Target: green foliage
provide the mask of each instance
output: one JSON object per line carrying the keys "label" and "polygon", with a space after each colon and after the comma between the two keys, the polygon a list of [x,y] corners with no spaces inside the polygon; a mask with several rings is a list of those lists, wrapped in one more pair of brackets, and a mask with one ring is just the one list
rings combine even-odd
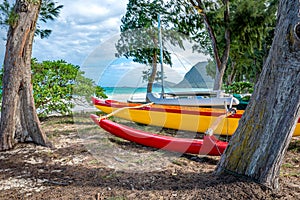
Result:
{"label": "green foliage", "polygon": [[172,29],[177,32],[185,36],[188,40],[193,41],[193,50],[199,52],[203,53],[207,55],[212,53],[212,48],[210,39],[205,27],[202,16],[197,13],[192,5],[189,0],[184,1],[180,0],[170,0],[166,3],[166,7],[168,10],[169,15],[168,19],[168,23],[172,25]]}
{"label": "green foliage", "polygon": [[38,0],[26,0],[30,3],[37,4],[41,1]]}
{"label": "green foliage", "polygon": [[[224,15],[225,7],[223,1],[219,0],[214,1],[208,0],[199,1],[203,14],[199,14],[197,9],[192,6],[189,0],[184,1],[180,0],[170,0],[166,1],[158,0],[130,0],[127,9],[127,13],[122,19],[121,31],[123,35],[117,46],[118,52],[117,56],[134,57],[135,61],[146,64],[151,65],[154,60],[158,61],[159,52],[158,48],[151,48],[157,46],[157,33],[156,28],[157,14],[163,15],[162,25],[164,28],[164,41],[182,41],[182,37],[168,38],[167,30],[172,30],[173,32],[182,33],[185,37],[197,42],[198,44],[193,46],[193,50],[207,54],[214,58],[212,49],[211,40],[206,29],[203,18],[205,14],[212,28],[216,38],[218,52],[223,52],[226,46],[225,33],[225,28],[227,25],[224,21]],[[230,9],[230,21],[229,25],[231,42],[229,59],[227,64],[224,81],[228,86],[234,82],[246,81],[255,82],[258,78],[267,55],[271,46],[276,20],[276,15],[278,0],[249,1],[239,0],[234,0],[229,3]],[[214,60],[208,67],[208,72],[213,78],[216,70]],[[164,59],[165,63],[171,63],[166,46],[164,49]],[[141,28],[147,28],[148,32],[141,33]],[[156,59],[152,56],[156,54]],[[174,45],[183,45],[179,43]],[[138,29],[138,31],[132,29]]]}
{"label": "green foliage", "polygon": [[103,88],[95,84],[93,80],[88,78],[84,77],[84,72],[77,69],[77,72],[76,79],[71,80],[74,81],[73,84],[72,92],[73,98],[80,97],[84,97],[85,99],[85,101],[90,102],[90,97],[93,96],[104,98],[108,98],[107,97]]}
{"label": "green foliage", "polygon": [[231,77],[231,80],[227,83],[229,84],[233,81],[243,81],[245,80],[255,82],[258,78],[272,42],[276,20],[276,15],[278,0],[250,1],[235,0],[231,4],[231,45],[230,58],[226,72],[226,75]]}
{"label": "green foliage", "polygon": [[[117,51],[116,57],[120,57],[133,58],[133,61],[151,66],[155,66],[160,60],[160,53],[158,33],[158,15],[161,16],[162,51],[164,64],[171,65],[172,67],[171,53],[168,48],[172,48],[169,46],[175,46],[184,49],[183,41],[188,41],[188,35],[179,29],[179,21],[177,17],[180,16],[181,10],[172,5],[172,1],[154,0],[130,0],[127,6],[127,11],[125,15],[122,19],[121,32],[121,37],[116,45]],[[150,73],[146,72],[142,75],[150,75]],[[183,21],[184,17],[182,16],[179,18]],[[148,78],[144,78],[146,81]]]}
{"label": "green foliage", "polygon": [[80,71],[79,66],[75,66],[71,64],[69,64],[62,60],[54,61],[43,61],[42,63],[38,63],[34,58],[32,61],[32,77],[34,94],[35,104],[40,116],[45,116],[51,113],[55,112],[63,114],[69,114],[74,106],[74,100],[82,100],[83,96],[88,103],[91,96],[95,95],[99,97],[105,97],[107,96],[103,93],[103,89],[98,86],[90,79],[84,77],[84,72]]}
{"label": "green foliage", "polygon": [[[121,37],[116,45],[117,51],[119,52],[115,56],[120,57],[124,56],[127,58],[132,57],[133,61],[151,66],[154,62],[158,63],[159,61],[160,50],[158,44],[158,33],[157,26],[158,14],[166,14],[166,11],[163,0],[151,0],[153,1],[145,0],[130,0],[127,6],[127,11],[125,15],[121,20],[122,24],[120,28],[121,30]],[[171,57],[169,53],[164,46],[163,51],[163,59],[165,64],[171,64]],[[162,18],[162,27],[166,27],[167,22],[165,18]],[[168,37],[166,32],[162,32],[164,41]]]}
{"label": "green foliage", "polygon": [[1,4],[0,5],[0,25],[7,25],[14,26],[17,21],[19,16],[16,13],[10,5],[8,1],[7,0],[3,0],[5,1]]}
{"label": "green foliage", "polygon": [[234,82],[230,85],[223,85],[223,89],[224,89],[226,93],[235,94],[240,94],[253,93],[254,85],[253,83],[247,82]]}
{"label": "green foliage", "polygon": [[[60,5],[56,6],[56,3],[52,0],[43,0],[42,3],[39,15],[39,21],[45,23],[49,22],[47,21],[52,21],[59,16],[60,11],[63,7],[63,5]],[[4,2],[0,4],[0,25],[8,26],[6,25],[8,25],[13,27],[19,18],[18,14],[14,11],[14,4],[10,4],[7,0],[4,0]],[[36,36],[40,36],[42,39],[45,38],[49,37],[52,31],[48,29],[42,29],[39,22],[38,24],[37,22],[37,26],[35,34]],[[35,0],[31,0],[30,3],[36,3],[40,1]]]}
{"label": "green foliage", "polygon": [[[71,110],[74,106],[74,102],[79,101],[83,101],[83,103],[90,102],[90,97],[94,95],[94,96],[106,98],[106,96],[103,89],[95,84],[91,79],[84,77],[84,72],[80,71],[79,66],[75,66],[71,64],[69,64],[62,60],[54,61],[44,61],[40,63],[35,59],[32,59],[32,72],[33,92],[35,103],[36,108],[38,112],[39,116],[46,116],[50,113],[56,112],[62,114],[70,114]],[[2,81],[3,71],[1,71],[0,76],[2,86]]]}
{"label": "green foliage", "polygon": [[[117,51],[116,56],[119,57],[133,58],[133,61],[150,66],[154,63],[152,62],[158,63],[159,61],[160,50],[158,46],[158,32],[156,28],[152,27],[153,28],[143,29],[128,30],[121,33],[121,38],[116,45]],[[171,60],[171,56],[169,52],[164,47],[163,52],[163,60],[165,64],[172,64]]]}
{"label": "green foliage", "polygon": [[[222,79],[229,84],[235,81],[241,81],[245,80],[255,82],[260,74],[264,61],[267,55],[272,42],[276,19],[276,15],[278,0],[249,1],[239,0],[234,0],[229,3],[230,9],[230,22],[229,26],[231,35],[230,38],[231,42],[229,59],[225,76],[230,77],[227,79]],[[204,25],[202,18],[204,14],[198,14],[198,10],[194,8],[190,8],[186,4],[191,4],[189,0],[184,1],[172,0],[175,7],[176,7],[186,14],[182,24],[180,22],[180,30],[187,33],[193,33],[189,36],[200,44],[193,47],[193,50],[205,53],[209,53],[213,59],[213,53],[210,39],[206,33],[203,33]],[[226,42],[224,37],[226,24],[224,22],[224,12],[225,8],[223,2],[219,0],[214,1],[208,0],[196,1],[200,2],[201,8],[211,26],[216,37],[217,49],[219,53],[224,51]],[[209,74],[214,74],[215,67],[209,66]],[[198,18],[193,14],[197,12]],[[198,33],[194,31],[198,29]],[[196,21],[198,23],[191,23]]]}
{"label": "green foliage", "polygon": [[213,79],[215,78],[216,70],[216,63],[212,60],[208,60],[208,64],[206,66],[206,71],[207,75],[208,75]]}
{"label": "green foliage", "polygon": [[[54,2],[51,0],[43,0],[42,3],[39,15],[39,21],[44,22],[42,23],[47,23],[47,21],[52,21],[56,19],[59,15],[60,12],[63,7],[63,5],[60,5],[56,6],[55,2]],[[38,22],[37,27],[35,34],[37,37],[37,35],[40,36],[41,39],[49,37],[52,31],[48,29],[41,29],[40,25]]]}
{"label": "green foliage", "polygon": [[[152,66],[152,70],[144,71],[142,75],[144,81],[148,81],[147,92],[151,92],[152,84],[154,81],[158,81],[162,77],[160,73],[156,71],[157,65],[160,61],[160,50],[158,34],[158,15],[161,16],[162,51],[163,57],[163,63],[172,66],[171,53],[176,46],[184,50],[184,42],[190,42],[191,40],[196,38],[195,35],[200,35],[204,37],[205,42],[199,44],[205,46],[209,46],[207,34],[203,30],[204,25],[200,16],[189,11],[194,9],[190,4],[184,1],[174,0],[129,0],[127,7],[127,11],[125,15],[122,19],[121,32],[121,37],[116,45],[117,52],[115,56],[120,57],[132,58],[136,62],[150,66]],[[206,49],[202,48],[204,53],[207,53]],[[188,11],[189,13],[189,17],[186,16]]]}
{"label": "green foliage", "polygon": [[[274,31],[276,16],[275,16],[278,0],[250,1],[234,0],[229,3],[230,15],[229,26],[231,43],[229,59],[227,65],[227,69],[225,75],[229,78],[223,79],[228,85],[235,81],[241,81],[245,80],[255,82],[259,76],[264,61],[270,48]],[[173,18],[176,22],[174,26],[178,30],[186,34],[199,44],[193,46],[193,50],[207,54],[214,58],[214,53],[212,50],[211,40],[206,29],[204,19],[205,16],[215,36],[217,49],[221,58],[226,45],[225,32],[227,24],[225,23],[224,16],[225,7],[223,1],[217,0],[218,1],[203,0],[197,2],[200,7],[196,8],[192,7],[189,0],[183,1],[171,0],[172,4],[168,6],[177,11],[174,13],[182,13]],[[214,60],[208,67],[208,72],[213,78],[215,73],[215,67],[216,63]],[[199,9],[201,9],[201,13],[199,15]]]}
{"label": "green foliage", "polygon": [[45,23],[49,20],[54,21],[59,15],[60,10],[63,8],[63,5],[56,6],[54,2],[51,0],[43,0],[42,3],[41,9],[39,15],[39,20],[45,22]]}
{"label": "green foliage", "polygon": [[[142,78],[143,82],[148,82],[149,80],[149,78],[151,74],[151,69],[149,69],[142,72],[142,75],[143,73]],[[157,71],[156,73],[155,80],[156,82],[161,81],[162,77],[162,75],[161,71]],[[164,73],[164,79],[167,79],[167,77]]]}
{"label": "green foliage", "polygon": [[240,51],[252,51],[254,47],[261,49],[263,44],[263,40],[268,30],[273,29],[274,23],[276,19],[277,0],[251,1],[235,0],[231,5],[231,13],[232,17],[231,21],[232,31],[232,35],[235,41],[239,41]]}

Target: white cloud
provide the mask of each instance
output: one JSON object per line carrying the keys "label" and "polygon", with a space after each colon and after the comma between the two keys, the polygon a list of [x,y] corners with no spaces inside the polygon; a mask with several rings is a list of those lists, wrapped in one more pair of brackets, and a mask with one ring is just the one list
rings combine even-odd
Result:
{"label": "white cloud", "polygon": [[106,38],[118,33],[121,22],[121,17],[126,13],[126,1],[104,0],[100,1],[94,0],[81,1],[77,0],[72,1],[68,0],[61,0],[57,3],[64,5],[59,18],[53,22],[43,24],[42,28],[52,29],[52,33],[48,39],[42,39],[36,38],[33,48],[33,57],[35,57],[39,60],[52,60],[63,59],[69,62],[77,65],[81,65],[89,54]]}

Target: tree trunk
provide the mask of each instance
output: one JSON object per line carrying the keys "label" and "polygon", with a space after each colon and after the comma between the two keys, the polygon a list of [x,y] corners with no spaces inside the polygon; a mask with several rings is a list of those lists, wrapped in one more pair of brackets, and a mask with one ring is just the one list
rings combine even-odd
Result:
{"label": "tree trunk", "polygon": [[221,67],[220,71],[217,66],[216,69],[216,71],[214,83],[213,90],[221,90],[223,81],[223,77],[225,72],[226,66],[226,64],[222,64]]}
{"label": "tree trunk", "polygon": [[223,78],[228,60],[230,51],[230,45],[231,41],[230,36],[231,34],[229,25],[230,21],[230,17],[229,0],[224,0],[222,1],[224,5],[225,9],[224,10],[224,16],[225,32],[224,36],[225,40],[225,47],[222,56],[220,60],[220,56],[216,38],[215,33],[207,16],[205,12],[203,12],[204,8],[203,7],[203,2],[200,0],[196,0],[197,4],[193,1],[190,1],[196,10],[197,9],[199,14],[202,15],[205,25],[212,43],[212,48],[215,61],[216,65],[216,73],[214,83],[213,90],[221,90],[222,88]]}
{"label": "tree trunk", "polygon": [[293,133],[296,124],[300,115],[300,35],[297,31],[300,25],[299,23],[300,19],[298,16],[300,5],[299,0],[281,0],[279,5],[278,16],[278,22],[271,50],[253,94],[252,99],[240,121],[239,126],[232,138],[216,169],[216,173],[220,174],[224,172],[232,172],[236,174],[245,175],[266,186],[273,189],[278,189],[278,182],[280,167]]}
{"label": "tree trunk", "polygon": [[157,71],[157,54],[155,50],[153,57],[152,66],[152,68],[151,72],[147,86],[147,93],[152,93],[153,84],[155,80],[155,78]]}
{"label": "tree trunk", "polygon": [[236,68],[236,64],[237,63],[233,62],[231,64],[231,71],[230,75],[228,75],[227,83],[225,84],[229,85],[233,85],[232,84],[235,80],[237,69]]}
{"label": "tree trunk", "polygon": [[17,0],[14,8],[19,17],[15,23],[10,25],[7,37],[6,51],[4,61],[3,88],[3,93],[0,128],[0,150],[6,150],[11,149],[16,142],[31,141],[44,146],[50,145],[41,129],[39,120],[35,108],[31,80],[31,66],[32,44],[41,3],[41,1],[25,1]]}
{"label": "tree trunk", "polygon": [[216,73],[213,90],[221,90],[222,88],[223,79],[226,68],[227,63],[229,58],[230,49],[230,45],[231,41],[230,36],[231,35],[230,30],[229,24],[230,22],[229,17],[230,13],[229,6],[229,0],[224,0],[223,2],[225,7],[224,14],[225,32],[224,36],[225,38],[225,46],[221,60],[222,61],[220,61],[216,63],[220,63],[217,67]]}

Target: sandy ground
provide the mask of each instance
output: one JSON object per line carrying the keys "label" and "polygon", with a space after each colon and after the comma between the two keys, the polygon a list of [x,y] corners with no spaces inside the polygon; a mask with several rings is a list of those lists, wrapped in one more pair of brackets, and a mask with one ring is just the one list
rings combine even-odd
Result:
{"label": "sandy ground", "polygon": [[[218,161],[219,157],[174,154],[145,147],[113,137],[93,124],[87,115],[80,115],[73,117],[54,117],[46,119],[42,123],[43,128],[55,147],[51,149],[27,143],[17,145],[12,151],[0,152],[0,199],[136,199],[300,199],[300,138],[293,138],[281,169],[280,176],[281,190],[275,193],[255,183],[241,177],[237,178],[229,175],[215,177],[212,173]],[[152,127],[141,127],[146,130],[155,131]]]}

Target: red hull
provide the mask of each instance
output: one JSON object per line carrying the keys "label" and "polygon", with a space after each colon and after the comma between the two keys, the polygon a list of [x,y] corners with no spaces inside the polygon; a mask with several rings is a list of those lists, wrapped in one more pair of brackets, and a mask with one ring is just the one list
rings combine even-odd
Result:
{"label": "red hull", "polygon": [[105,130],[112,134],[116,136],[124,139],[130,141],[143,145],[164,150],[183,153],[198,154],[204,155],[219,156],[223,153],[227,146],[227,142],[223,142],[218,140],[213,136],[204,136],[203,140],[198,139],[178,138],[160,135],[147,132],[135,129],[122,125],[113,122],[106,119],[98,120],[100,118],[96,115],[91,115],[91,117],[95,123]]}

